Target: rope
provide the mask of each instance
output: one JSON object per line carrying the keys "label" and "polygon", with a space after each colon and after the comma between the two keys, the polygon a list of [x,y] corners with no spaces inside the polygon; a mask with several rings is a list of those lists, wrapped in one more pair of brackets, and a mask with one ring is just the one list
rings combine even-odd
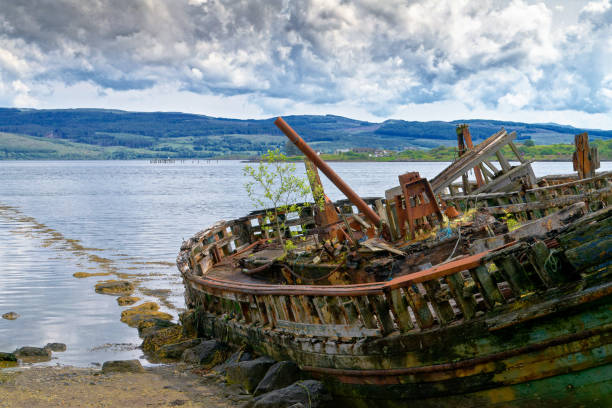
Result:
{"label": "rope", "polygon": [[557,257],[555,255],[557,251],[552,250],[554,251],[550,251],[550,253],[544,264],[544,267],[546,271],[550,273],[554,273],[558,271],[559,265],[559,261]]}
{"label": "rope", "polygon": [[312,407],[311,396],[309,391],[307,387],[302,384],[301,382],[302,381],[296,383],[296,384],[305,390],[307,394],[308,398],[308,407],[310,408]]}
{"label": "rope", "polygon": [[457,226],[458,237],[452,252],[446,260],[445,262],[447,262],[451,259],[452,259],[457,249],[458,245],[461,240],[461,231],[460,226]]}

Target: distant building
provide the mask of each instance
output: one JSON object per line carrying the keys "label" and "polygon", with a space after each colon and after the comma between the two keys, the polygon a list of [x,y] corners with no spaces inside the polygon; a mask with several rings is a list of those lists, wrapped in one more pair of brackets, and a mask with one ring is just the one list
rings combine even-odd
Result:
{"label": "distant building", "polygon": [[375,153],[376,149],[372,148],[364,147],[355,147],[357,148],[352,148],[351,151],[357,153]]}
{"label": "distant building", "polygon": [[346,148],[342,148],[344,149],[336,149],[334,152],[334,154],[338,155],[344,153],[346,153],[350,151],[350,149]]}
{"label": "distant building", "polygon": [[391,150],[376,150],[373,155],[375,157],[384,157],[392,155],[395,152]]}

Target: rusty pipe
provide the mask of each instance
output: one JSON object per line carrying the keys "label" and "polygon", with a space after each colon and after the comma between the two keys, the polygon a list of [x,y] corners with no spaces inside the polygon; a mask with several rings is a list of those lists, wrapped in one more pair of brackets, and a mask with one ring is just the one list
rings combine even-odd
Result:
{"label": "rusty pipe", "polygon": [[339,177],[331,167],[317,155],[315,151],[279,116],[274,123],[304,154],[309,159],[319,168],[338,189],[342,191],[349,200],[373,223],[375,227],[379,227],[381,222],[380,218],[372,208]]}

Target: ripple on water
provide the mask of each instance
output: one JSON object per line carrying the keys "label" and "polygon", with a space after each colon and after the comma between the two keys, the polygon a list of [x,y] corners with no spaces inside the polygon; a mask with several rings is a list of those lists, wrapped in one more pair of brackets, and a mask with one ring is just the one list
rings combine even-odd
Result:
{"label": "ripple on water", "polygon": [[[139,286],[152,290],[148,295],[135,290],[142,302],[157,301],[165,311],[175,315],[183,306],[182,285],[174,263],[181,241],[218,220],[236,218],[254,209],[243,189],[242,163],[234,161],[192,164],[151,165],[146,161],[0,161],[0,313],[15,311],[22,316],[14,321],[0,320],[0,351],[9,351],[24,345],[40,346],[50,342],[67,343],[66,353],[57,353],[49,364],[58,362],[83,366],[112,359],[139,358],[137,331],[118,321],[122,309],[113,297],[97,295],[92,288],[97,278],[75,279],[72,274],[82,272],[115,274],[119,279],[139,279]],[[331,163],[336,172],[362,196],[381,196],[385,189],[397,186],[397,175],[410,171],[419,171],[423,177],[432,177],[444,167],[445,163]],[[572,163],[536,163],[534,169],[537,175],[572,172]],[[326,192],[333,201],[342,198],[342,194],[323,177]],[[612,170],[612,162],[603,162],[600,170]],[[106,344],[126,344],[126,347],[98,347]],[[170,290],[170,294],[153,290]]]}

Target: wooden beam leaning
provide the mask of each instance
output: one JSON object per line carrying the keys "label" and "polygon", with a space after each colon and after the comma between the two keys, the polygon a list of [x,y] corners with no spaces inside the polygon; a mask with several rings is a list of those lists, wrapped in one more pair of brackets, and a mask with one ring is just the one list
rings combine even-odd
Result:
{"label": "wooden beam leaning", "polygon": [[458,178],[498,151],[516,137],[516,132],[508,133],[502,129],[475,147],[473,150],[467,151],[457,160],[451,164],[430,181],[433,191],[437,194],[441,193],[443,189],[447,187]]}

